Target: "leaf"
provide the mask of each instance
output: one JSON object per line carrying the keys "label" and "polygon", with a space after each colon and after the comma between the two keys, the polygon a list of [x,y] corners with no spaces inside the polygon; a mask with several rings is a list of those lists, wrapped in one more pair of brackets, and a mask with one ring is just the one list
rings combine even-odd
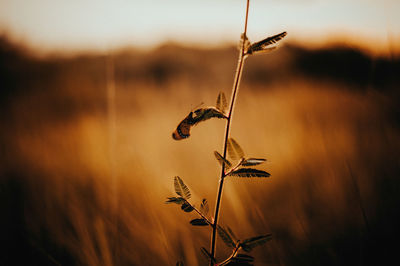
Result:
{"label": "leaf", "polygon": [[214,117],[219,118],[227,118],[227,116],[219,110],[214,107],[209,107],[205,108],[200,108],[192,112],[179,123],[176,129],[172,134],[173,139],[177,140],[181,140],[189,137],[190,135],[190,131],[193,126],[198,124],[198,123],[209,119]]}
{"label": "leaf", "polygon": [[229,138],[228,140],[227,147],[229,156],[234,160],[238,160],[244,157],[244,153],[242,149],[238,143],[232,138]]}
{"label": "leaf", "polygon": [[183,181],[179,176],[175,176],[174,179],[174,186],[176,194],[177,194],[183,198],[187,200],[188,199],[190,199],[191,195],[190,191],[186,185],[185,185]]}
{"label": "leaf", "polygon": [[249,168],[241,168],[230,173],[231,176],[244,177],[270,177],[270,174],[267,172],[260,170]]}
{"label": "leaf", "polygon": [[268,234],[266,235],[262,235],[258,236],[243,240],[240,244],[240,245],[244,251],[249,252],[255,247],[261,245],[265,244],[267,242],[272,239],[272,234]]}
{"label": "leaf", "polygon": [[227,107],[227,103],[225,95],[223,92],[220,92],[217,97],[216,106],[217,109],[219,110],[223,113],[225,113]]}
{"label": "leaf", "polygon": [[207,221],[205,219],[201,218],[197,219],[194,219],[190,221],[191,224],[195,226],[207,226],[209,225]]}
{"label": "leaf", "polygon": [[268,47],[268,46],[277,42],[284,38],[287,34],[286,32],[281,32],[283,33],[280,33],[262,40],[258,42],[252,44],[247,50],[246,54],[251,54],[255,52],[261,51],[269,48]]}
{"label": "leaf", "polygon": [[266,159],[260,158],[247,158],[249,159],[245,159],[242,163],[242,166],[251,166],[258,165],[266,161]]}
{"label": "leaf", "polygon": [[231,236],[232,240],[234,240],[235,244],[238,240],[238,239],[233,232],[230,227],[226,226],[226,228],[225,228],[228,234]]}
{"label": "leaf", "polygon": [[208,249],[206,249],[203,247],[201,247],[202,254],[208,259],[206,260],[210,260],[215,263],[216,262],[215,260],[207,250]]}
{"label": "leaf", "polygon": [[218,225],[217,227],[217,231],[219,235],[226,245],[229,247],[235,248],[236,246],[236,245],[230,234],[228,233],[226,229],[225,229],[221,226]]}
{"label": "leaf", "polygon": [[213,118],[213,117],[218,118],[227,118],[224,113],[214,107],[208,107],[204,108],[200,108],[194,111],[192,119],[193,119],[193,125],[195,125],[200,122]]}
{"label": "leaf", "polygon": [[221,165],[221,167],[224,163],[225,164],[225,168],[228,169],[232,166],[231,162],[224,158],[221,154],[216,151],[214,151],[214,154],[216,158]]}
{"label": "leaf", "polygon": [[180,205],[184,203],[185,201],[185,199],[181,197],[168,197],[167,201],[165,203],[169,204],[170,203],[174,203]]}
{"label": "leaf", "polygon": [[254,261],[254,257],[250,256],[251,255],[241,254],[236,254],[236,256],[234,258],[238,260],[240,260],[244,262],[252,262]]}
{"label": "leaf", "polygon": [[186,202],[182,204],[181,209],[186,212],[190,212],[194,210],[194,208],[188,203]]}
{"label": "leaf", "polygon": [[203,199],[201,204],[200,207],[201,213],[205,216],[207,215],[209,211],[209,207],[208,203],[206,199]]}

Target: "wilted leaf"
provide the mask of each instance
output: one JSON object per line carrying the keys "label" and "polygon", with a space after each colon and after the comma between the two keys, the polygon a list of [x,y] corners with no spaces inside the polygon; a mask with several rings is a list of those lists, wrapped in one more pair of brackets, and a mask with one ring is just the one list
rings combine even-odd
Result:
{"label": "wilted leaf", "polygon": [[203,199],[201,204],[200,207],[201,213],[206,216],[207,215],[209,211],[209,207],[208,203],[206,199]]}
{"label": "wilted leaf", "polygon": [[283,32],[278,34],[267,38],[258,42],[252,44],[247,50],[247,54],[251,54],[257,52],[267,49],[268,49],[268,46],[277,42],[284,38],[287,34],[286,32]]}
{"label": "wilted leaf", "polygon": [[208,249],[206,249],[203,247],[201,247],[202,254],[205,256],[208,261],[210,260],[215,263],[216,262],[215,260],[207,250]]}
{"label": "wilted leaf", "polygon": [[189,137],[190,135],[190,131],[191,127],[199,123],[200,122],[207,120],[214,117],[219,118],[228,118],[222,112],[214,107],[209,107],[205,108],[200,108],[192,112],[179,123],[175,131],[174,131],[172,135],[173,139],[177,140],[181,140]]}
{"label": "wilted leaf", "polygon": [[214,151],[214,154],[216,158],[221,165],[223,165],[224,162],[225,164],[225,168],[228,169],[232,166],[231,162],[224,158],[221,154],[216,151]]}
{"label": "wilted leaf", "polygon": [[230,234],[228,233],[226,229],[225,229],[221,226],[217,226],[217,231],[219,235],[225,244],[229,247],[235,248],[236,246],[236,245]]}
{"label": "wilted leaf", "polygon": [[238,143],[232,138],[229,138],[228,140],[227,147],[229,156],[234,160],[238,160],[244,157],[244,153],[242,149]]}
{"label": "wilted leaf", "polygon": [[249,159],[245,159],[242,163],[242,166],[252,166],[260,164],[266,161],[266,159],[260,158],[247,158]]}
{"label": "wilted leaf", "polygon": [[164,203],[174,203],[180,205],[184,203],[185,201],[185,199],[181,197],[168,197],[167,201]]}
{"label": "wilted leaf", "polygon": [[190,212],[194,210],[194,209],[190,204],[186,202],[187,203],[182,204],[181,209],[186,212]]}
{"label": "wilted leaf", "polygon": [[216,106],[216,108],[222,112],[223,113],[225,113],[226,112],[227,104],[226,98],[224,93],[222,92],[220,92],[217,97]]}
{"label": "wilted leaf", "polygon": [[195,226],[207,226],[208,224],[208,223],[205,219],[201,218],[199,219],[194,219],[190,221],[191,224]]}
{"label": "wilted leaf", "polygon": [[270,177],[270,174],[267,172],[260,170],[249,168],[241,168],[230,173],[231,176],[246,177]]}
{"label": "wilted leaf", "polygon": [[244,251],[249,252],[255,247],[266,243],[268,241],[272,239],[272,235],[270,234],[266,234],[268,235],[262,235],[250,238],[243,241],[242,241],[240,245]]}
{"label": "wilted leaf", "polygon": [[190,199],[191,195],[190,191],[186,185],[185,185],[183,181],[179,176],[175,176],[174,181],[174,186],[176,194],[177,194],[183,198],[186,199]]}

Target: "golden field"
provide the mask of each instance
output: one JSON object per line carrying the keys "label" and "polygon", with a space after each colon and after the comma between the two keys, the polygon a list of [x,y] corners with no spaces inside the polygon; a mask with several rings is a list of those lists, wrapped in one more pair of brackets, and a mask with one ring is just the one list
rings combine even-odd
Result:
{"label": "golden field", "polygon": [[[0,265],[173,265],[182,258],[188,265],[206,265],[207,261],[201,256],[200,247],[209,247],[210,230],[191,226],[189,222],[196,215],[184,213],[177,206],[164,204],[166,197],[173,196],[173,177],[179,175],[190,188],[197,204],[205,196],[213,210],[220,170],[212,151],[222,149],[224,125],[223,120],[211,120],[193,128],[189,139],[175,142],[170,135],[178,124],[197,104],[214,105],[218,91],[224,91],[229,98],[238,52],[232,47],[203,49],[167,44],[150,51],[127,49],[105,55],[95,54],[39,57],[2,37],[1,42],[1,118],[0,189],[2,215]],[[275,53],[247,59],[233,120],[231,136],[238,140],[248,156],[268,158],[268,162],[261,168],[271,173],[269,179],[250,179],[228,178],[224,189],[221,222],[230,226],[240,238],[271,232],[274,240],[253,250],[256,265],[389,265],[390,259],[396,256],[395,247],[389,243],[398,237],[400,152],[398,107],[399,91],[399,61],[394,55],[377,57],[347,46],[323,47],[313,49],[287,44]],[[221,259],[230,252],[219,240],[218,255]]]}

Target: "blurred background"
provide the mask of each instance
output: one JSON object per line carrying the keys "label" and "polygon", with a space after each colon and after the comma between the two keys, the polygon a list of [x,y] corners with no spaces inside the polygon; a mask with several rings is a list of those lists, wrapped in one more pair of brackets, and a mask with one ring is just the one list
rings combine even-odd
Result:
{"label": "blurred background", "polygon": [[[177,206],[164,204],[166,197],[173,196],[173,177],[178,174],[190,188],[197,206],[204,196],[213,210],[220,170],[212,151],[222,149],[225,122],[212,119],[193,128],[191,137],[181,141],[172,140],[171,134],[181,120],[198,104],[213,105],[219,92],[223,90],[229,99],[238,56],[237,43],[243,29],[245,0],[197,1],[118,1],[0,0],[0,265],[175,265],[177,260],[184,260],[187,265],[208,265],[200,253],[201,246],[209,247],[210,229],[190,226],[189,221],[196,215],[184,213]],[[400,191],[399,84],[400,2],[395,0],[275,1],[251,0],[248,37],[252,42],[286,30],[288,34],[274,53],[250,57],[246,62],[230,135],[239,142],[248,156],[268,158],[268,162],[260,168],[272,173],[269,179],[226,179],[222,202],[221,223],[230,226],[241,239],[272,232],[274,239],[251,253],[256,258],[255,265],[392,265],[397,258],[395,243],[398,238]],[[218,258],[222,259],[230,253],[222,242],[218,240]]]}

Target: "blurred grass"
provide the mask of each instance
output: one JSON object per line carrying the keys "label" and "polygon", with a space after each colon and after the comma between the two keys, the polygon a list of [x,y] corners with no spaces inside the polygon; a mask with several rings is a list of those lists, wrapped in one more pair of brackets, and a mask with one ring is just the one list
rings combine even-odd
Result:
{"label": "blurred grass", "polygon": [[[0,265],[173,265],[181,257],[190,265],[206,265],[199,251],[201,246],[208,247],[209,233],[208,229],[190,227],[191,216],[172,206],[162,203],[173,193],[172,177],[179,174],[194,192],[195,199],[206,197],[213,208],[219,168],[211,152],[221,149],[224,124],[219,120],[207,122],[194,128],[189,139],[177,143],[170,136],[178,122],[197,104],[213,105],[219,90],[229,94],[236,60],[235,48],[197,49],[168,44],[149,52],[127,50],[114,53],[116,85],[115,145],[111,148],[107,103],[106,56],[96,55],[38,58],[2,37],[0,65],[2,87],[1,91],[0,174],[1,238]],[[287,45],[271,55],[248,59],[232,125],[232,134],[250,156],[269,158],[265,169],[273,175],[267,180],[229,179],[223,196],[222,223],[229,224],[240,238],[265,233],[273,233],[273,240],[265,247],[254,250],[257,265],[390,265],[397,252],[390,242],[398,237],[399,209],[399,128],[398,111],[399,61],[393,58],[374,57],[350,47],[331,47],[313,50]],[[219,256],[228,251],[219,240]]]}

